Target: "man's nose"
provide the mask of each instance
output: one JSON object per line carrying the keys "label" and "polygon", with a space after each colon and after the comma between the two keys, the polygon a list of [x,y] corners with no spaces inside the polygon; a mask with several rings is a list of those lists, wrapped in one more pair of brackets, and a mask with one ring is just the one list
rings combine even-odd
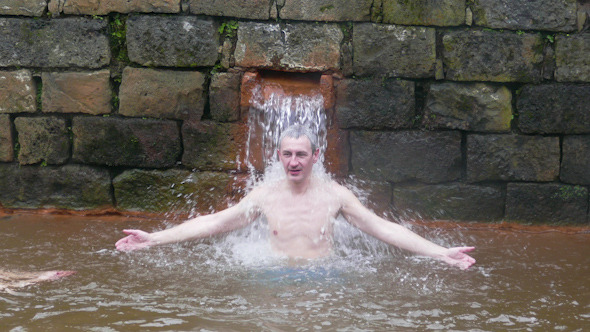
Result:
{"label": "man's nose", "polygon": [[298,158],[297,160],[296,156],[292,156],[289,160],[289,165],[294,165],[294,166],[298,164]]}

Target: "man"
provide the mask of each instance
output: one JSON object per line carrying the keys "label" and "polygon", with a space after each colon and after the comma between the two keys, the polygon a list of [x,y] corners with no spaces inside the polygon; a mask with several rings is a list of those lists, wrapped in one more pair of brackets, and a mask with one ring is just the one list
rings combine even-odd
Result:
{"label": "man", "polygon": [[421,237],[402,226],[379,217],[366,208],[351,191],[329,179],[322,179],[312,174],[313,165],[318,161],[319,153],[316,136],[306,126],[294,125],[285,130],[281,137],[278,154],[286,175],[285,179],[262,185],[254,189],[236,205],[217,213],[197,217],[175,227],[154,233],[148,233],[138,230],[124,230],[128,236],[115,243],[118,250],[127,251],[176,242],[203,238],[234,230],[245,226],[260,216],[265,216],[269,225],[271,248],[278,254],[293,259],[312,259],[327,256],[332,252],[332,221],[340,214],[349,222],[361,230],[387,243],[420,255],[432,257],[466,270],[476,261],[466,254],[475,248],[468,247],[444,248]]}
{"label": "man", "polygon": [[76,271],[14,271],[0,270],[0,292],[4,291],[9,293],[13,293],[13,289],[25,287],[36,283],[45,281],[56,280],[60,278],[69,276],[76,273]]}

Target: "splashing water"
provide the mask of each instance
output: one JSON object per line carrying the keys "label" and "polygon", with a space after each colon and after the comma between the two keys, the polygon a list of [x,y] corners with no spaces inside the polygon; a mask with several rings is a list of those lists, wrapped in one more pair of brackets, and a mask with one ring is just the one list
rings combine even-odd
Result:
{"label": "splashing water", "polygon": [[[277,156],[281,133],[291,125],[300,124],[308,126],[318,136],[319,160],[313,167],[314,181],[332,181],[331,175],[327,173],[323,164],[327,143],[328,120],[324,108],[324,101],[322,95],[313,91],[308,95],[290,95],[284,92],[280,86],[273,86],[271,94],[265,94],[262,86],[257,86],[253,91],[249,113],[249,127],[247,147],[247,161],[251,176],[248,183],[249,190],[258,185],[266,184],[284,179],[285,174]],[[234,264],[252,267],[262,265],[268,267],[281,263],[271,252],[268,227],[264,218],[260,218],[245,228],[216,239],[214,243],[215,247],[210,253],[228,264]],[[335,254],[330,261],[323,260],[319,263],[309,263],[313,265],[321,264],[339,268],[359,267],[367,264],[367,257],[389,257],[392,250],[386,245],[359,231],[340,216],[333,223],[333,238]],[[362,199],[368,195],[351,182],[344,184]],[[263,176],[256,174],[262,167]]]}

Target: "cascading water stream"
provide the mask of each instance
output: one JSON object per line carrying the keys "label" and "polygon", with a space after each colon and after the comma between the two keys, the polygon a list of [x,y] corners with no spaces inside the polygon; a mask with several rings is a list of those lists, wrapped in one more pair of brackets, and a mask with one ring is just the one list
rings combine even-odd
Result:
{"label": "cascading water stream", "polygon": [[247,159],[249,163],[248,167],[253,174],[257,164],[263,166],[267,177],[273,166],[278,161],[277,152],[281,133],[290,126],[296,124],[302,124],[308,126],[318,136],[318,147],[320,151],[320,158],[317,165],[323,165],[324,159],[323,155],[327,146],[327,119],[323,105],[324,101],[321,94],[313,92],[309,95],[290,95],[286,93],[278,86],[274,86],[268,98],[264,98],[263,87],[257,86],[253,91],[250,107],[248,123],[249,127],[247,147]]}

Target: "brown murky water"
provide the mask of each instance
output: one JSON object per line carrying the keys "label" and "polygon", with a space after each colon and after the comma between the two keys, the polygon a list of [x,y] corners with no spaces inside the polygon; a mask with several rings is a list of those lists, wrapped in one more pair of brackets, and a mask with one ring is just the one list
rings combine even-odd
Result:
{"label": "brown murky water", "polygon": [[26,287],[13,294],[0,293],[0,326],[7,331],[71,330],[94,331],[145,331],[149,330],[182,331],[264,331],[453,330],[470,331],[526,330],[537,331],[582,331],[590,327],[590,233],[567,234],[559,231],[474,229],[458,225],[450,230],[415,226],[415,230],[436,242],[446,245],[476,245],[477,266],[467,271],[461,271],[431,260],[414,257],[385,247],[347,227],[339,226],[337,240],[339,244],[335,257],[300,268],[288,268],[268,254],[263,225],[221,238],[202,242],[168,246],[135,253],[118,253],[113,246],[124,228],[135,227],[151,230],[166,227],[169,223],[121,218],[71,217],[44,215],[0,215],[0,253],[2,268],[24,270],[78,270],[77,274],[62,280]]}

